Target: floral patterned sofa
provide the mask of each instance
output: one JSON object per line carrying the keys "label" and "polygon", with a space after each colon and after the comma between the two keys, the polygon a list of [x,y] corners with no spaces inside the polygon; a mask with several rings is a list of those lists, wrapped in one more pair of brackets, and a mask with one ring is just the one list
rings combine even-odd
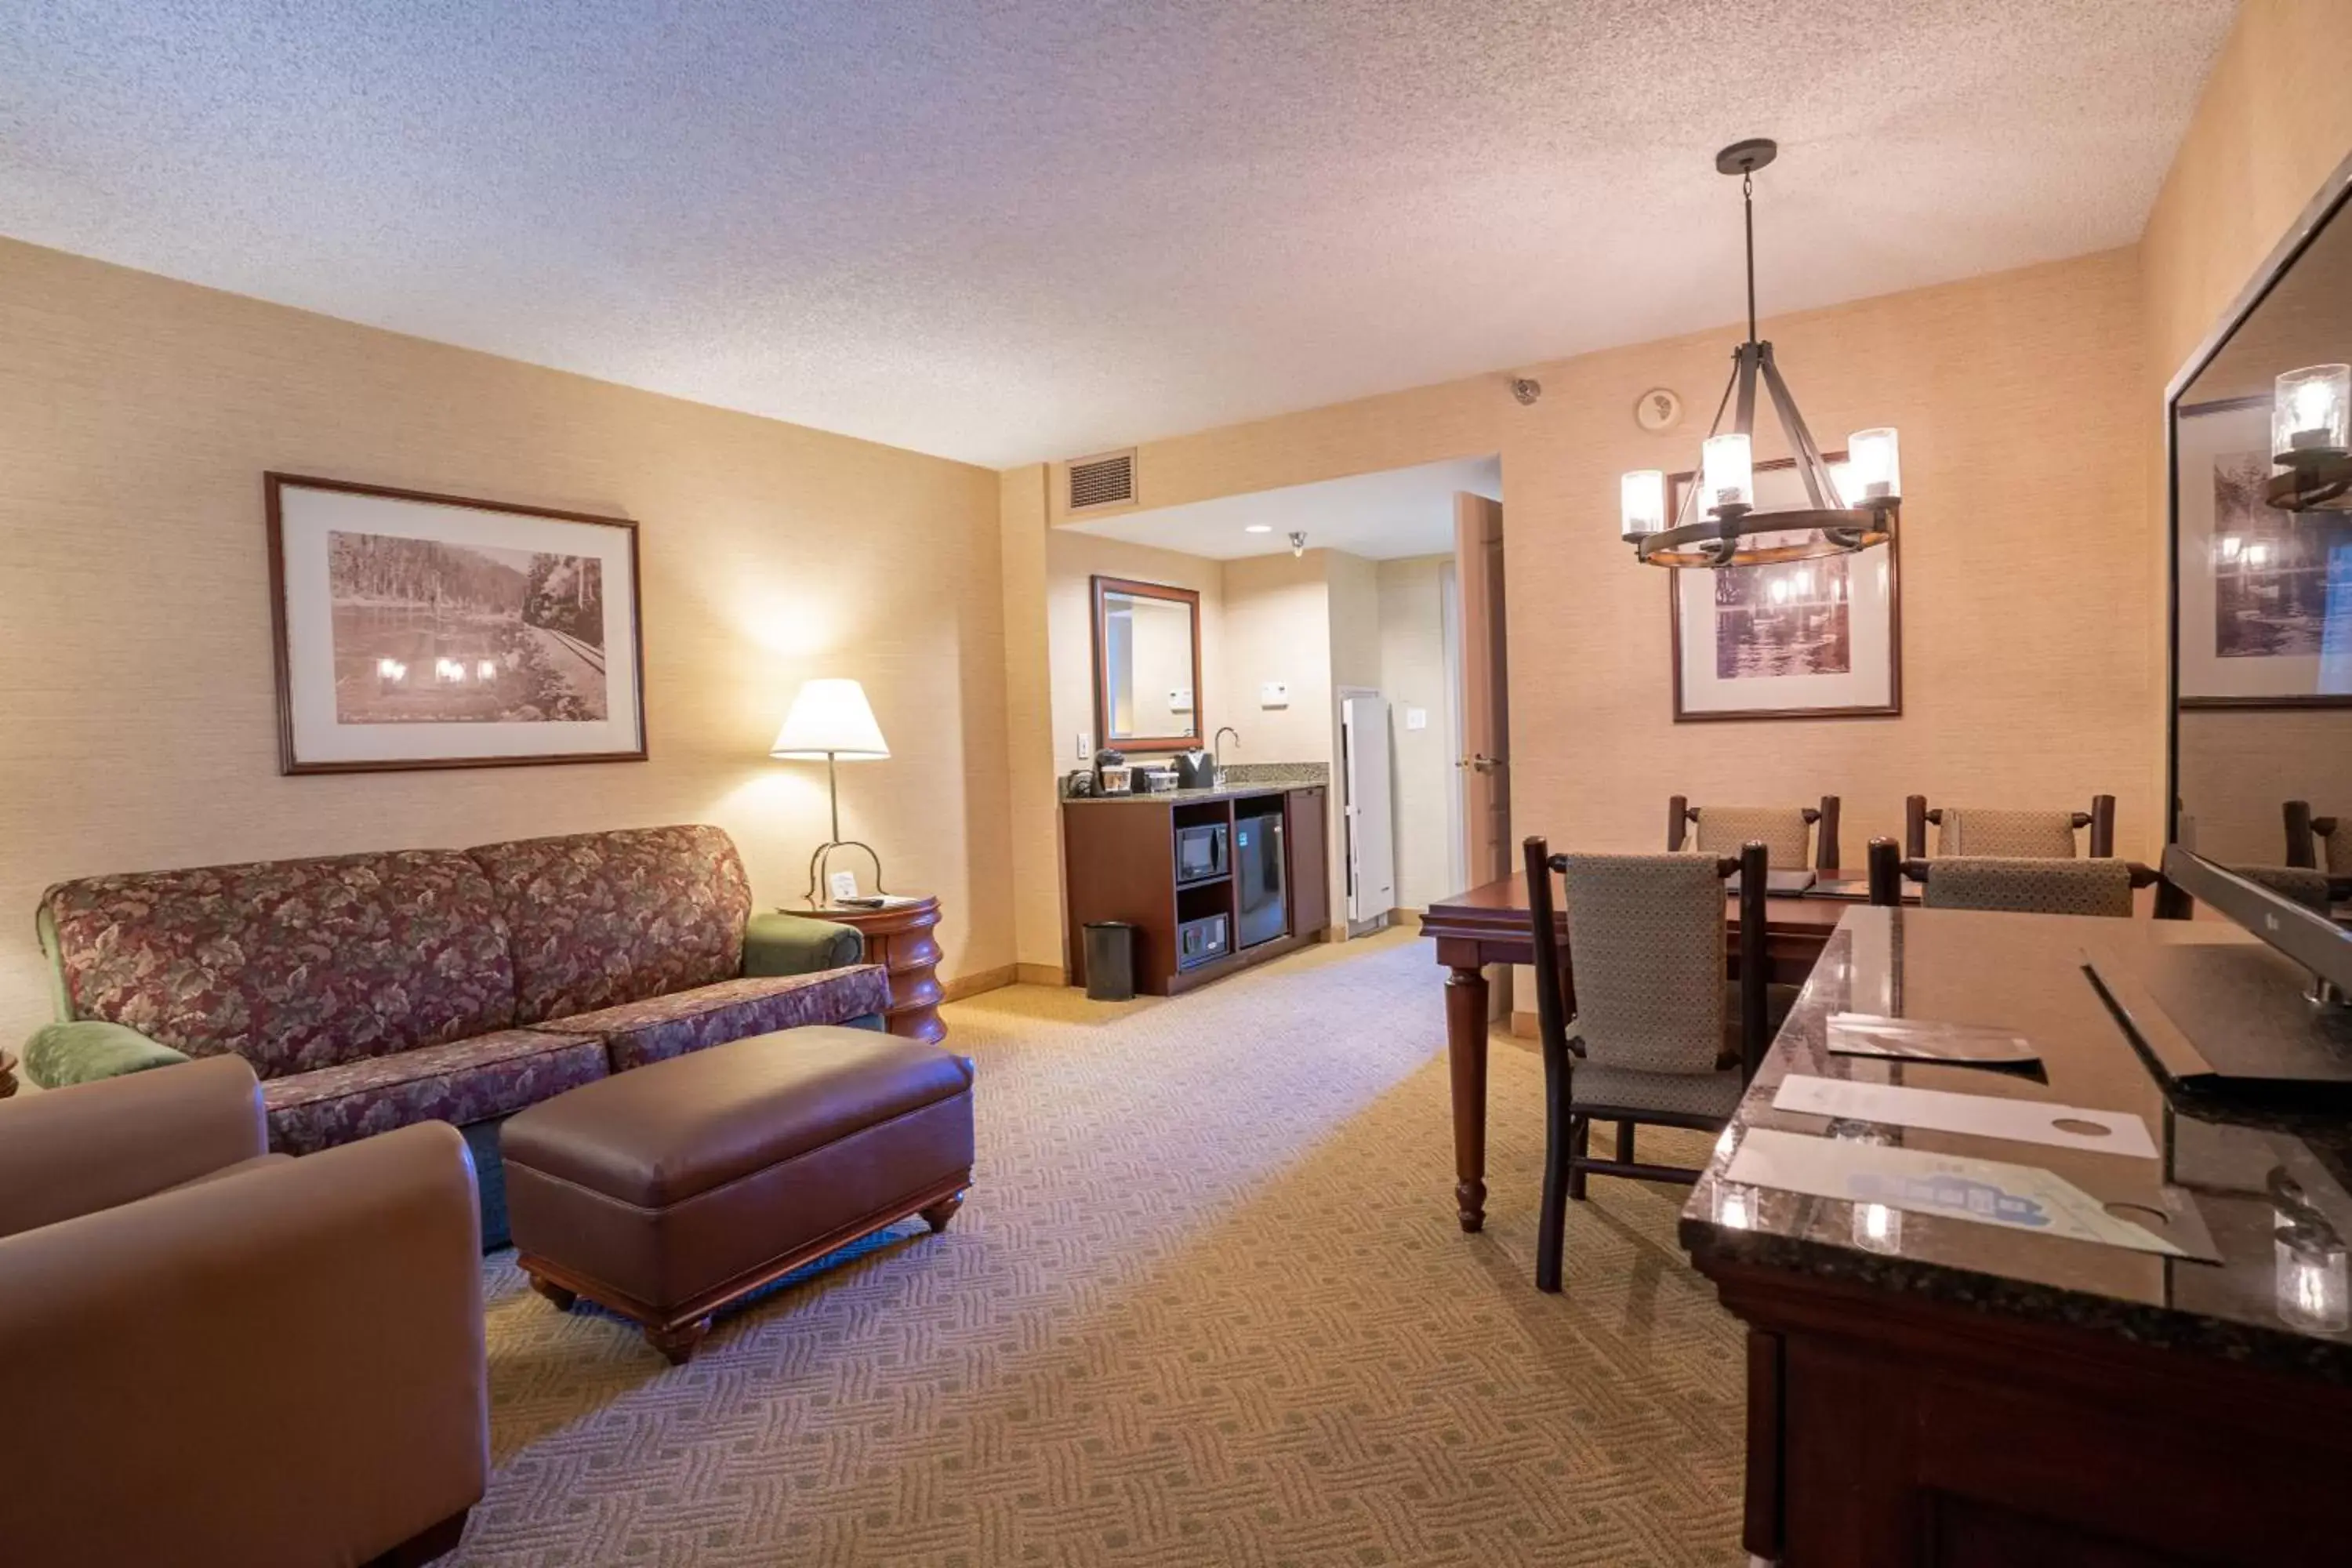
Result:
{"label": "floral patterned sofa", "polygon": [[787,914],[752,914],[750,888],[733,842],[715,826],[677,826],[513,841],[458,851],[403,851],[92,878],[58,885],[43,895],[37,924],[52,965],[58,1020],[26,1052],[28,1072],[45,1084],[105,1075],[109,1060],[140,1068],[196,1056],[239,1055],[262,1078],[272,1149],[299,1155],[423,1121],[448,1121],[467,1134],[483,1189],[486,1242],[505,1237],[496,1128],[509,1114],[593,1079],[739,1037],[810,1024],[880,1024],[887,982],[852,928]]}

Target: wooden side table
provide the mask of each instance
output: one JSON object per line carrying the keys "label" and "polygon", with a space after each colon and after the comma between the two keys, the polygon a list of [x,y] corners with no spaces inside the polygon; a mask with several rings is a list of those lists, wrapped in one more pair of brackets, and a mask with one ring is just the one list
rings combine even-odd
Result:
{"label": "wooden side table", "polygon": [[826,905],[810,912],[816,918],[853,926],[865,936],[866,962],[882,964],[887,972],[890,1001],[885,1016],[887,1031],[899,1036],[936,1043],[948,1032],[937,1010],[944,995],[935,970],[941,953],[933,934],[941,913],[936,895],[909,895],[910,900],[877,910]]}

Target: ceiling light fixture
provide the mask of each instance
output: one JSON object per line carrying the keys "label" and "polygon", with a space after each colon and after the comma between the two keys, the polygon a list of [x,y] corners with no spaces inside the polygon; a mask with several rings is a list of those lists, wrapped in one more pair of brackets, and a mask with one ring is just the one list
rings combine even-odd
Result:
{"label": "ceiling light fixture", "polygon": [[[1896,432],[1889,426],[1850,435],[1845,463],[1833,467],[1819,449],[1776,366],[1770,343],[1757,340],[1752,175],[1777,157],[1777,144],[1769,139],[1750,139],[1727,147],[1716,156],[1719,173],[1740,175],[1746,220],[1747,340],[1736,350],[1734,370],[1702,450],[1696,482],[1686,487],[1671,526],[1667,523],[1665,474],[1654,469],[1628,472],[1621,479],[1621,535],[1646,563],[1676,568],[1764,564],[1857,552],[1893,539],[1899,510],[1900,475]],[[1751,438],[1759,380],[1770,399],[1807,493],[1803,508],[1757,509]],[[1726,408],[1733,409],[1732,430],[1721,430]]]}
{"label": "ceiling light fixture", "polygon": [[1306,546],[1307,535],[1303,531],[1293,531],[1288,534],[1291,552],[1295,558],[1303,557]]}
{"label": "ceiling light fixture", "polygon": [[1252,534],[1267,534],[1273,531],[1272,525],[1261,524],[1245,525],[1244,529],[1244,532]]}

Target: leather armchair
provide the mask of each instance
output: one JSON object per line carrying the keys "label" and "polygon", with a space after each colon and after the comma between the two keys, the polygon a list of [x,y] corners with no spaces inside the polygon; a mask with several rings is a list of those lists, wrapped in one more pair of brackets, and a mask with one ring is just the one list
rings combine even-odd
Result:
{"label": "leather armchair", "polygon": [[474,1174],[461,1137],[446,1124],[423,1123],[296,1160],[268,1154],[259,1085],[242,1059],[224,1058],[0,1101],[0,1402],[9,1414],[0,1424],[0,1562],[106,1564],[166,1563],[199,1567],[425,1563],[454,1547],[488,1471],[487,1376]]}

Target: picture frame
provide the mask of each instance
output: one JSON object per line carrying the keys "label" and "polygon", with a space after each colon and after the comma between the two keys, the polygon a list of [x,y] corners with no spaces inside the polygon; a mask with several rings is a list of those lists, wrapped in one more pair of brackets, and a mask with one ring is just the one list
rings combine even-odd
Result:
{"label": "picture frame", "polygon": [[636,522],[632,520],[271,471],[264,479],[282,774],[300,774],[646,760]]}
{"label": "picture frame", "polygon": [[2352,516],[2332,512],[2286,513],[2269,507],[2261,495],[2271,472],[2271,395],[2258,394],[2179,406],[2175,425],[2178,705],[2184,709],[2283,709],[2352,707]]}
{"label": "picture frame", "polygon": [[[1902,711],[1900,586],[1897,540],[1860,552],[1769,565],[1671,570],[1667,585],[1675,721],[1899,717]],[[1759,510],[1801,507],[1809,501],[1793,459],[1756,463],[1754,481]],[[1678,516],[1683,495],[1696,475],[1685,471],[1669,477],[1668,516]],[[1834,469],[1845,454],[1825,455]]]}

